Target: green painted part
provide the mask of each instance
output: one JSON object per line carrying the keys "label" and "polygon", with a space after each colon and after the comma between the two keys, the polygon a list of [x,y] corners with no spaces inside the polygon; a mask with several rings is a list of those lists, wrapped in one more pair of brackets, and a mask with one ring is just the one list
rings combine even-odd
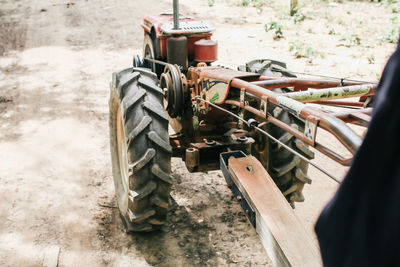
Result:
{"label": "green painted part", "polygon": [[278,96],[277,95],[276,100],[279,106],[291,113],[297,115],[297,116],[300,115],[301,111],[305,106],[306,105],[298,101],[292,99],[284,95],[282,96]]}
{"label": "green painted part", "polygon": [[213,103],[219,99],[219,93],[217,92],[210,100],[211,103]]}
{"label": "green painted part", "polygon": [[197,118],[197,116],[193,116],[193,127],[195,131],[198,130],[199,126],[198,116]]}
{"label": "green painted part", "polygon": [[311,102],[325,100],[347,98],[361,96],[366,95],[372,92],[372,90],[376,88],[376,84],[364,84],[362,85],[358,85],[342,87],[321,89],[309,91],[305,91],[288,93],[282,95],[297,101],[302,102]]}

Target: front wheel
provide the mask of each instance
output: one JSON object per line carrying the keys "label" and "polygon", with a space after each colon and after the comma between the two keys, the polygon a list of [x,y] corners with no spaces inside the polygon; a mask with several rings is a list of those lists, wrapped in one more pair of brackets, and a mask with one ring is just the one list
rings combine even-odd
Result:
{"label": "front wheel", "polygon": [[151,231],[160,227],[166,220],[167,211],[169,207],[169,198],[172,181],[171,175],[171,158],[172,150],[169,143],[168,126],[168,118],[163,108],[163,93],[157,84],[158,80],[155,74],[145,68],[129,68],[113,74],[109,105],[110,111],[109,116],[110,140],[111,156],[116,197],[120,213],[127,227],[127,231]]}

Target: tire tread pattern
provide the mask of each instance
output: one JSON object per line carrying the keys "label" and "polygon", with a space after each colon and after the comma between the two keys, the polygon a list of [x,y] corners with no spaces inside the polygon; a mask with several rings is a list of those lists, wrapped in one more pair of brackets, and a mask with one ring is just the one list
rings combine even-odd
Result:
{"label": "tire tread pattern", "polygon": [[127,211],[120,211],[128,231],[151,231],[157,229],[166,222],[165,218],[169,205],[169,196],[172,183],[170,160],[172,153],[172,149],[169,143],[168,126],[168,118],[163,108],[163,92],[158,86],[158,80],[155,74],[144,68],[129,68],[113,75],[112,90],[117,90],[123,118],[127,147],[129,186]]}

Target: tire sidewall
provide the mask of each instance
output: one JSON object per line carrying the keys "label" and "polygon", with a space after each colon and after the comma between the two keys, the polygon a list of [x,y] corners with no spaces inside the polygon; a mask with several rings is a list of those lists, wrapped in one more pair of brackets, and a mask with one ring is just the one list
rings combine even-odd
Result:
{"label": "tire sidewall", "polygon": [[113,81],[111,85],[109,105],[109,127],[110,131],[109,135],[110,139],[110,149],[111,155],[117,155],[111,157],[113,175],[114,179],[115,193],[116,198],[120,212],[123,216],[127,216],[128,204],[128,188],[125,187],[122,180],[121,171],[119,162],[120,160],[118,155],[117,128],[117,122],[118,110],[121,105],[121,101],[119,95],[117,87],[117,82],[113,74]]}

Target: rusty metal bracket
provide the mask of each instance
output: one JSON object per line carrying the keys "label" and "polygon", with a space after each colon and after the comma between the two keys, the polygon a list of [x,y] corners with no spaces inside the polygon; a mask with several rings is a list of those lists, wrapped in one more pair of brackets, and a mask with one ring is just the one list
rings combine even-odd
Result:
{"label": "rusty metal bracket", "polygon": [[245,88],[241,88],[240,93],[240,102],[244,107],[245,103],[245,98],[246,90]]}
{"label": "rusty metal bracket", "polygon": [[266,96],[262,96],[261,99],[260,107],[260,111],[264,113],[262,114],[265,114],[266,119],[268,116],[268,97]]}
{"label": "rusty metal bracket", "polygon": [[315,146],[316,136],[317,129],[318,127],[319,119],[313,116],[308,116],[305,123],[304,136],[311,141],[313,146]]}
{"label": "rusty metal bracket", "polygon": [[[221,168],[227,180],[231,181],[233,191],[237,196],[250,221],[254,220],[255,229],[263,245],[275,266],[322,266],[321,260],[318,248],[315,241],[311,238],[307,230],[302,227],[299,220],[296,216],[289,204],[270,176],[259,161],[254,156],[246,156],[236,151],[221,155]],[[296,238],[291,238],[295,232]]]}
{"label": "rusty metal bracket", "polygon": [[239,150],[247,152],[245,153],[250,153],[251,146],[254,142],[254,139],[250,137],[242,136],[235,137],[234,133],[233,135],[216,138],[208,138],[203,141],[205,142],[197,143],[190,143],[189,147],[185,150],[185,162],[187,169],[191,172],[204,172],[219,169],[220,166],[219,161],[219,154],[232,150]]}

